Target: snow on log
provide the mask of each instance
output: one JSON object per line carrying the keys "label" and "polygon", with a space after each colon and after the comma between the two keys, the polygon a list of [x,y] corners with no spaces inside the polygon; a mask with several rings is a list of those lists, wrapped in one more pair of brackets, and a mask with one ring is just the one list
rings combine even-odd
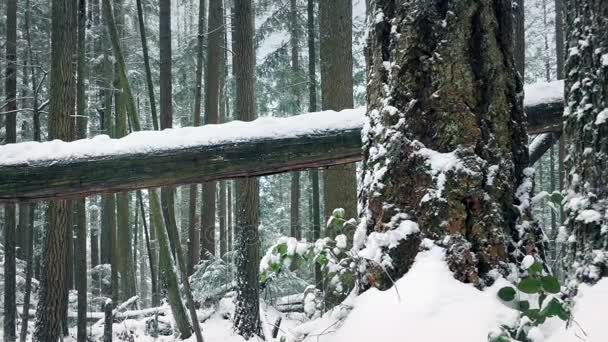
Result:
{"label": "snow on log", "polygon": [[[44,143],[30,142],[0,146],[0,202],[18,202],[81,196],[163,186],[188,184],[214,180],[261,176],[277,173],[349,163],[361,160],[361,130],[364,123],[365,107],[337,112],[325,111],[284,118],[264,117],[252,122],[235,121],[218,125],[135,132],[121,139],[112,139],[104,135],[72,142],[53,141]],[[560,132],[563,107],[563,82],[558,82],[536,84],[526,87],[525,107],[531,133]]]}
{"label": "snow on log", "polygon": [[295,170],[355,162],[361,159],[361,132],[365,109],[361,108],[338,112],[319,112],[284,118],[265,117],[252,122],[232,122],[219,125],[211,125],[154,131],[140,131],[116,140],[103,136],[71,142],[54,141],[42,143],[30,142],[0,146],[0,202],[14,202],[66,197],[86,196],[94,193],[122,191],[171,185],[187,184],[222,179],[259,176]]}

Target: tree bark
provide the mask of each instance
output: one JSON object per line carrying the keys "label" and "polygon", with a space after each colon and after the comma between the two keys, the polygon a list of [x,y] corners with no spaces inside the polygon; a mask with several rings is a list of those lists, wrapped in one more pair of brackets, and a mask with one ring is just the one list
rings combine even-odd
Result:
{"label": "tree bark", "polygon": [[[216,124],[220,123],[219,119],[220,91],[221,61],[223,53],[222,50],[223,28],[223,8],[221,0],[209,0],[209,16],[208,37],[205,79],[205,124]],[[202,185],[201,233],[201,258],[206,258],[207,253],[215,256],[215,232],[216,210],[216,182],[209,182]]]}
{"label": "tree bark", "polygon": [[[76,239],[74,244],[75,268],[75,286],[78,292],[77,307],[77,342],[86,342],[87,338],[87,319],[86,315],[87,311],[87,264],[86,259],[87,255],[86,251],[87,237],[86,202],[84,198],[74,201]],[[86,139],[87,131],[86,100],[85,96],[86,70],[85,64],[86,54],[85,40],[86,34],[86,0],[79,0],[78,5],[78,34],[77,87],[77,108],[76,131],[76,139]]]}
{"label": "tree bark", "polygon": [[[71,204],[64,200],[49,202],[49,227],[44,248],[42,266],[42,275],[33,341],[56,341],[61,333],[60,328],[64,314],[67,309],[67,296],[66,271],[67,254],[69,241],[66,237],[70,227]],[[77,48],[77,13],[76,2],[52,0],[51,64],[51,76],[50,83],[55,86],[51,88],[49,114],[49,139],[60,139],[66,141],[73,139],[74,135],[75,96],[76,90],[74,75],[74,68],[75,64],[73,51]]]}
{"label": "tree bark", "polygon": [[564,134],[569,147],[566,162],[566,191],[565,212],[567,216],[566,225],[571,235],[566,268],[570,270],[569,277],[585,283],[594,283],[608,275],[608,236],[605,232],[607,223],[608,207],[608,190],[605,183],[608,178],[608,32],[606,28],[608,13],[608,3],[604,1],[576,0],[566,0],[565,4],[566,8],[566,32],[569,54],[565,67],[566,81],[566,100],[567,106],[564,113]]}
{"label": "tree bark", "polygon": [[[296,0],[290,0],[289,28],[290,32],[291,62],[292,83],[291,85],[293,100],[293,114],[297,114],[301,111],[300,104],[300,88],[299,84],[301,80],[300,61],[299,56],[300,50],[299,46],[300,42],[300,29],[298,23],[298,9]],[[300,196],[300,173],[296,171],[291,173],[290,204],[290,228],[291,236],[301,240]]]}
{"label": "tree bark", "polygon": [[514,0],[515,8],[514,15],[514,54],[515,64],[516,68],[520,75],[523,81],[525,78],[525,0]]}
{"label": "tree bark", "polygon": [[141,0],[136,0],[137,11],[138,15],[138,21],[140,33],[142,48],[144,64],[146,76],[146,85],[147,87],[151,113],[151,117],[154,130],[159,130],[158,119],[156,109],[156,104],[154,92],[154,84],[152,78],[151,68],[150,67],[149,56],[146,32],[143,15],[143,10]]}
{"label": "tree bark", "polygon": [[[206,32],[206,0],[199,0],[198,28],[197,45],[196,49],[197,53],[196,72],[195,99],[193,122],[193,126],[199,126],[201,122],[202,85],[203,70],[204,64],[204,55],[203,50]],[[200,227],[196,209],[197,203],[198,185],[191,185],[189,195],[189,260],[188,273],[191,274],[194,272],[194,266],[198,264],[201,251],[200,236]]]}
{"label": "tree bark", "polygon": [[[338,110],[353,107],[353,74],[352,39],[352,0],[319,1],[321,76],[322,110]],[[357,192],[355,164],[331,167],[323,171],[324,195],[324,219],[328,220],[335,208],[344,208],[348,218],[357,217]],[[334,236],[335,232],[329,230],[326,236]]]}
{"label": "tree bark", "polygon": [[[258,215],[259,207],[259,187],[258,180],[253,177],[235,181],[236,217],[235,236],[236,290],[237,294],[234,321],[234,327],[237,333],[247,339],[261,334],[258,285],[259,247],[259,237],[258,233],[259,219]],[[257,117],[256,109],[255,84],[255,58],[254,37],[255,33],[254,18],[254,10],[252,0],[234,0],[234,7],[233,63],[236,82],[236,102],[235,109],[241,121],[251,121]]]}
{"label": "tree bark", "polygon": [[[3,337],[6,342],[14,342],[16,338],[15,328],[16,310],[15,296],[16,288],[16,208],[14,204],[7,204],[4,208],[4,219],[5,223],[3,231],[3,235],[4,239],[3,243],[5,252],[4,259],[4,302]],[[16,143],[17,93],[17,0],[9,0],[6,4],[6,70],[5,89],[7,102],[6,107],[7,112],[4,123],[5,125],[5,143]]]}
{"label": "tree bark", "polygon": [[[526,254],[543,253],[536,243],[542,240],[542,232],[530,221],[528,178],[531,174],[528,165],[526,121],[519,95],[523,89],[515,67],[513,55],[513,31],[510,1],[481,0],[472,2],[450,2],[434,0],[423,5],[415,1],[377,1],[371,15],[380,19],[369,36],[367,56],[369,81],[368,92],[368,128],[364,133],[364,185],[360,195],[363,220],[355,235],[355,247],[364,249],[367,235],[398,230],[404,235],[397,247],[386,246],[380,250],[392,258],[391,266],[387,269],[392,279],[397,279],[409,270],[423,238],[430,238],[447,249],[446,260],[456,279],[482,287],[492,284],[491,270],[506,273],[505,262],[512,262]],[[374,286],[386,289],[393,284],[376,263],[370,262],[361,280],[363,287]]]}

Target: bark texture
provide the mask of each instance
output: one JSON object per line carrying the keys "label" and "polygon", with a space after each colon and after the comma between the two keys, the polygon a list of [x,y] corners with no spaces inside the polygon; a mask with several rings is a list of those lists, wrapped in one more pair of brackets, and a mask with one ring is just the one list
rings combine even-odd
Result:
{"label": "bark texture", "polygon": [[[49,227],[46,238],[43,254],[39,299],[33,341],[56,341],[61,333],[62,318],[67,311],[67,294],[68,286],[66,282],[68,245],[71,239],[66,239],[70,226],[71,202],[63,200],[49,202]],[[51,76],[50,83],[55,85],[51,88],[49,114],[49,140],[56,139],[67,141],[72,140],[74,136],[75,95],[76,93],[74,52],[77,47],[77,2],[52,0],[51,63]]]}
{"label": "bark texture", "polygon": [[[352,45],[352,0],[319,1],[320,58],[322,105],[323,110],[339,110],[353,107],[353,68]],[[327,168],[323,173],[325,210],[324,215],[326,221],[329,217],[335,208],[344,208],[348,218],[357,217],[357,193],[355,164]],[[333,236],[334,232],[328,232],[328,236]]]}
{"label": "bark texture", "polygon": [[[396,247],[381,247],[392,260],[389,272],[394,280],[409,270],[424,237],[432,239],[447,249],[447,263],[457,279],[482,287],[492,283],[491,270],[507,271],[507,262],[537,251],[535,241],[540,233],[532,223],[524,222],[529,216],[530,169],[526,169],[528,160],[526,121],[521,100],[522,84],[514,65],[511,1],[392,1],[376,1],[369,16],[372,32],[369,37],[367,55],[369,84],[367,121],[363,131],[364,157],[364,175],[360,197],[363,219],[355,235],[355,247],[364,248],[367,239],[376,239],[378,234],[397,232],[402,238]],[[372,262],[366,285],[386,288],[392,284]],[[374,260],[381,263],[390,259]]]}
{"label": "bark texture", "polygon": [[[16,304],[15,300],[16,282],[16,206],[13,204],[9,204],[4,207],[3,243],[5,252],[4,259],[4,270],[3,327],[3,337],[5,341],[12,342],[16,340],[15,326],[16,318]],[[17,93],[17,0],[9,0],[6,4],[6,76],[5,81],[6,103],[5,109],[7,113],[5,119],[5,143],[16,143]]]}
{"label": "bark texture", "polygon": [[568,57],[566,64],[566,103],[564,129],[568,148],[566,162],[566,201],[564,206],[567,217],[566,224],[570,234],[567,265],[571,276],[582,282],[595,283],[602,277],[608,276],[608,190],[606,183],[608,176],[608,30],[608,2],[600,0],[566,0],[565,4]]}
{"label": "bark texture", "polygon": [[[236,290],[237,294],[234,322],[235,331],[247,340],[261,333],[259,302],[258,270],[259,262],[259,235],[258,231],[259,221],[259,187],[258,180],[253,177],[235,181],[235,240]],[[235,108],[238,119],[245,121],[254,120],[257,116],[256,109],[255,86],[254,9],[252,0],[234,0],[234,56],[233,63],[236,81],[236,104]]]}

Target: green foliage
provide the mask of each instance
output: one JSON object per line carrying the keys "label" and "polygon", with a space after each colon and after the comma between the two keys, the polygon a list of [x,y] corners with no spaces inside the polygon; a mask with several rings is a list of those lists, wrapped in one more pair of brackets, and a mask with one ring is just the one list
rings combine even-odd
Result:
{"label": "green foliage", "polygon": [[[504,325],[500,327],[501,333],[497,334],[491,334],[487,337],[489,342],[495,342],[518,341],[528,342],[531,340],[527,336],[528,331],[533,327],[540,326],[545,322],[547,318],[557,317],[562,320],[569,321],[571,314],[566,302],[552,295],[560,293],[561,285],[556,277],[544,273],[544,268],[542,262],[536,261],[527,270],[527,275],[520,279],[516,287],[510,286],[503,287],[498,291],[497,296],[504,302],[520,311],[520,318],[518,326],[513,327]],[[537,297],[537,305],[531,306],[529,299],[533,299]]]}
{"label": "green foliage", "polygon": [[[313,243],[309,243],[305,241],[298,241],[294,238],[282,237],[272,246],[268,249],[260,264],[260,282],[262,287],[266,287],[279,277],[293,271],[307,267],[312,268],[315,264],[319,265],[324,279],[328,279],[326,290],[338,294],[347,294],[355,285],[355,274],[356,256],[350,251],[352,247],[344,234],[338,234],[334,240],[328,237],[320,239]],[[336,209],[327,224],[333,226],[336,232],[341,232],[354,223],[344,219],[344,209]]]}

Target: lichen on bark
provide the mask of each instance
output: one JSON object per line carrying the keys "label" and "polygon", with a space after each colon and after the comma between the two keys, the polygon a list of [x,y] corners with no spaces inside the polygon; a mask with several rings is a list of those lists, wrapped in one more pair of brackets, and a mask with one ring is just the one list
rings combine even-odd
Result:
{"label": "lichen on bark", "polygon": [[[523,88],[513,62],[511,1],[478,0],[474,1],[397,1],[379,0],[374,2],[369,20],[370,30],[367,53],[368,77],[368,114],[363,133],[364,155],[364,175],[360,198],[363,214],[356,241],[364,243],[361,235],[392,230],[403,220],[412,220],[419,225],[420,233],[409,235],[401,246],[387,251],[393,261],[389,274],[397,278],[408,270],[424,238],[430,238],[447,249],[446,260],[457,279],[482,287],[493,282],[491,270],[497,269],[506,274],[510,268],[508,264],[528,253],[537,253],[542,232],[530,219],[528,203],[520,203],[531,189],[524,171],[528,163],[526,120],[523,111]],[[383,276],[374,274],[375,281]]]}

